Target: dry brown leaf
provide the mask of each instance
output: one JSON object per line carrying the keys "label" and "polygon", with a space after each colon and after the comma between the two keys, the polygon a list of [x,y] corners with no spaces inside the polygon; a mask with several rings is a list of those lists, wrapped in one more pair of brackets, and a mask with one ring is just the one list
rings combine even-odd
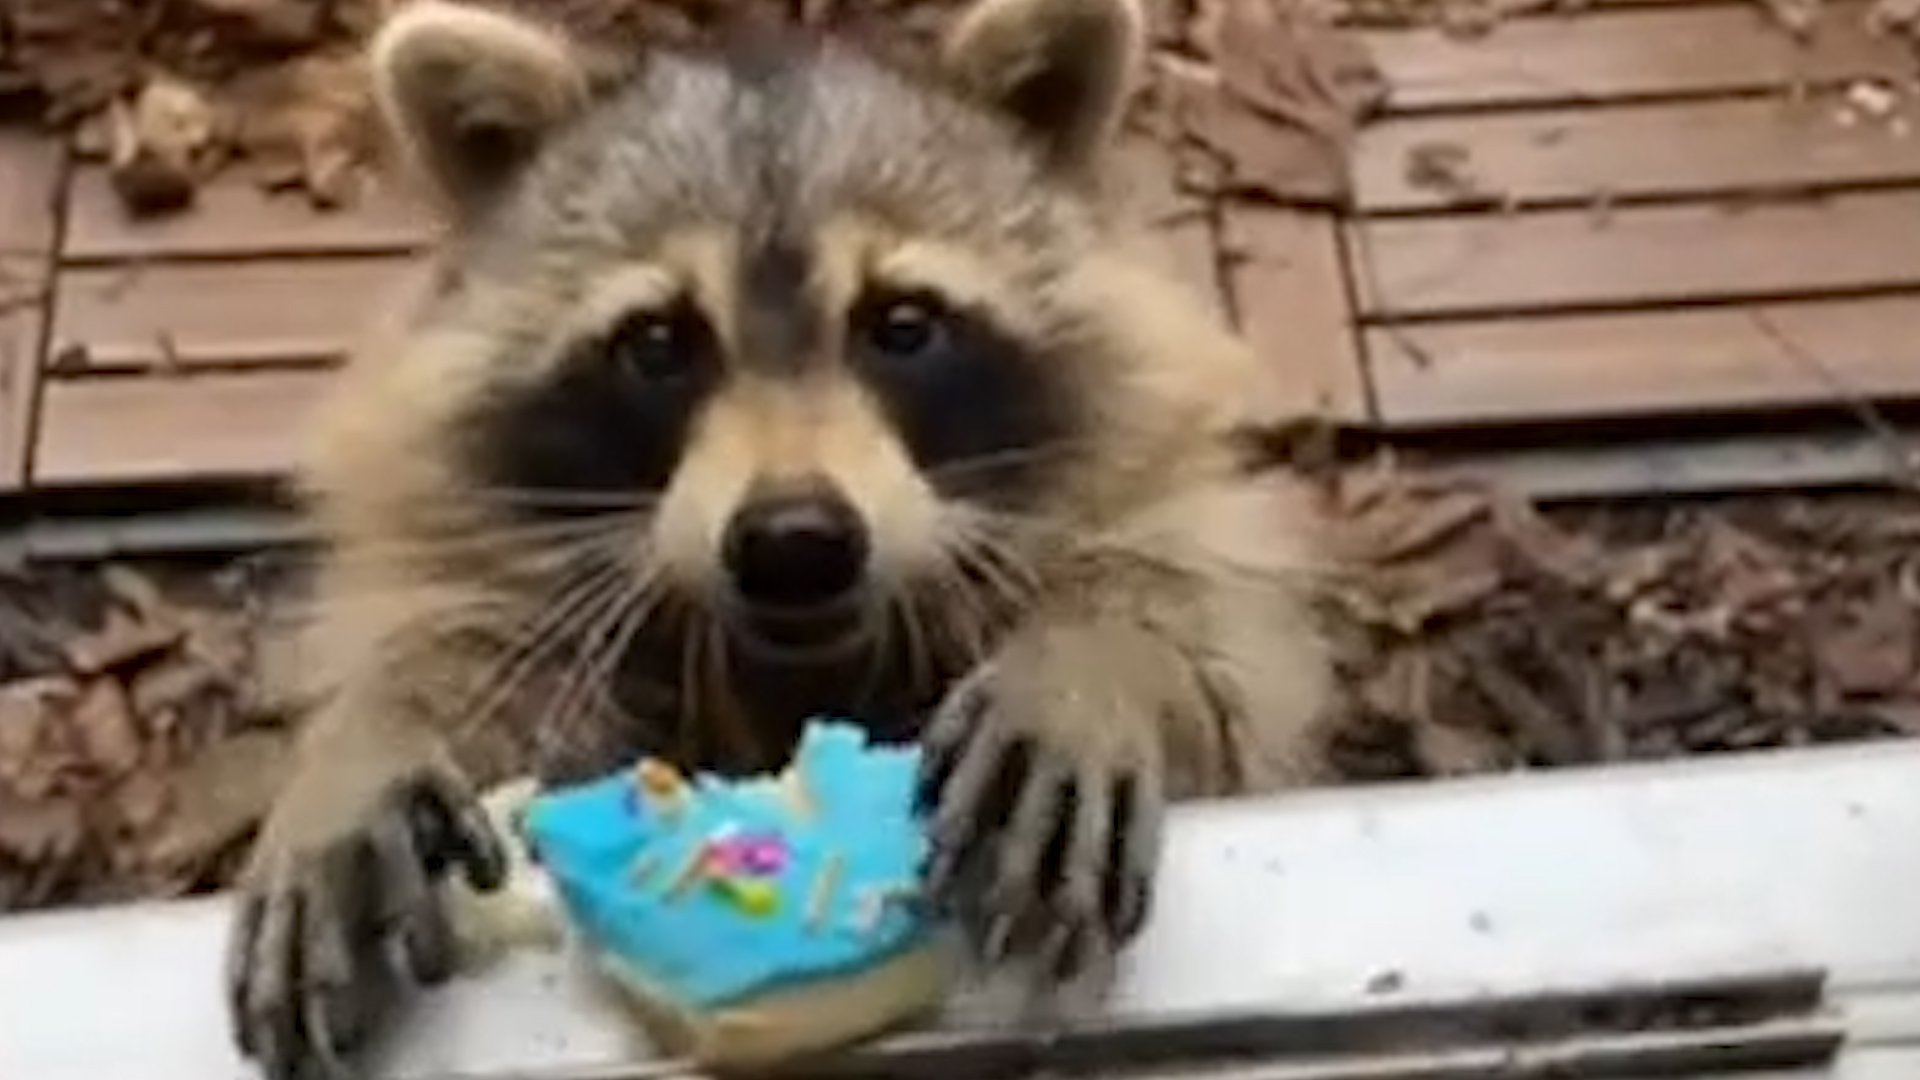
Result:
{"label": "dry brown leaf", "polygon": [[152,658],[179,643],[184,635],[184,629],[176,624],[145,622],[118,610],[112,610],[99,630],[77,636],[68,642],[65,650],[69,663],[76,672],[87,675],[119,670]]}
{"label": "dry brown leaf", "polygon": [[253,623],[246,615],[234,612],[208,611],[193,613],[188,619],[190,626],[184,655],[205,667],[217,678],[230,683],[242,683],[254,674]]}
{"label": "dry brown leaf", "polygon": [[176,783],[172,777],[150,772],[140,772],[127,777],[115,786],[111,799],[117,831],[129,839],[147,833],[168,817],[169,812],[178,802]]}
{"label": "dry brown leaf", "polygon": [[1427,717],[1432,696],[1431,687],[1432,664],[1428,649],[1418,644],[1389,652],[1383,666],[1361,682],[1357,689],[1360,702],[1371,711],[1388,717],[1422,719]]}
{"label": "dry brown leaf", "polygon": [[1589,538],[1576,535],[1552,524],[1524,499],[1516,496],[1502,495],[1492,500],[1495,525],[1500,535],[1526,564],[1537,572],[1548,575],[1571,588],[1583,591],[1597,589],[1607,581],[1609,565],[1607,553]]}
{"label": "dry brown leaf", "polygon": [[143,669],[129,681],[129,690],[134,710],[143,716],[152,717],[184,708],[198,697],[222,686],[222,679],[211,667],[193,657],[170,657]]}
{"label": "dry brown leaf", "polygon": [[76,744],[76,752],[89,769],[111,776],[123,775],[139,764],[142,756],[142,738],[125,693],[119,681],[107,675],[90,679],[84,684],[78,699],[70,705],[66,718]]}
{"label": "dry brown leaf", "polygon": [[1703,537],[1698,546],[1701,570],[1723,605],[1738,610],[1761,606],[1798,589],[1801,583],[1788,555],[1778,547],[1728,522],[1712,519],[1702,524]]}
{"label": "dry brown leaf", "polygon": [[1351,189],[1349,149],[1362,119],[1384,99],[1385,83],[1361,39],[1303,5],[1275,0],[1209,0],[1199,6],[1193,36],[1201,52],[1213,59],[1213,69],[1171,69],[1170,92],[1179,100],[1184,129],[1227,162],[1226,186],[1290,201],[1345,202]]}
{"label": "dry brown leaf", "polygon": [[344,50],[308,55],[288,64],[247,74],[230,89],[238,120],[237,142],[249,155],[258,179],[269,188],[299,188],[319,206],[349,205],[357,196],[365,165],[375,154],[375,125],[364,60],[358,51]]}
{"label": "dry brown leaf", "polygon": [[233,735],[214,744],[168,776],[175,803],[149,853],[155,865],[176,868],[209,857],[255,827],[284,781],[290,761],[291,736],[278,731],[250,731]]}
{"label": "dry brown leaf", "polygon": [[1381,579],[1379,592],[1388,626],[1400,633],[1415,634],[1424,631],[1440,620],[1464,614],[1498,592],[1504,582],[1504,576],[1486,551],[1468,551],[1450,560],[1437,560],[1374,573]]}
{"label": "dry brown leaf", "polygon": [[19,798],[0,791],[0,856],[7,856],[30,864],[70,858],[80,850],[85,841],[86,825],[82,803],[72,800]]}
{"label": "dry brown leaf", "polygon": [[1916,618],[1914,609],[1890,591],[1879,591],[1861,603],[1815,623],[1812,644],[1820,668],[1836,690],[1845,695],[1870,695],[1891,694],[1913,685],[1916,677],[1915,646]]}
{"label": "dry brown leaf", "polygon": [[1548,689],[1521,675],[1520,665],[1513,665],[1496,649],[1488,648],[1479,656],[1464,656],[1458,667],[1467,684],[1498,714],[1531,758],[1555,764],[1572,764],[1592,759],[1580,717],[1569,715],[1563,703],[1550,700]]}
{"label": "dry brown leaf", "polygon": [[1899,729],[1901,733],[1908,737],[1920,737],[1920,700],[1908,698],[1881,703],[1879,707],[1880,714]]}
{"label": "dry brown leaf", "polygon": [[1382,509],[1356,523],[1360,526],[1355,553],[1357,557],[1373,563],[1397,562],[1432,552],[1443,544],[1461,538],[1468,528],[1487,519],[1490,508],[1489,499],[1482,493],[1459,489],[1409,493],[1406,497],[1390,501]]}
{"label": "dry brown leaf", "polygon": [[1369,470],[1337,481],[1331,530],[1343,560],[1351,567],[1353,584],[1339,598],[1352,616],[1401,634],[1417,634],[1434,621],[1468,610],[1498,592],[1505,581],[1497,539],[1488,525],[1489,494],[1474,485],[1456,480],[1385,475]]}
{"label": "dry brown leaf", "polygon": [[110,564],[101,569],[101,581],[109,593],[119,602],[125,605],[139,621],[151,624],[166,625],[177,621],[175,607],[150,577],[137,568],[123,564]]}
{"label": "dry brown leaf", "polygon": [[1631,603],[1657,585],[1667,580],[1684,553],[1679,546],[1668,544],[1651,544],[1616,553],[1610,563],[1603,588],[1606,598],[1616,603]]}
{"label": "dry brown leaf", "polygon": [[1357,518],[1374,511],[1384,500],[1400,496],[1410,485],[1408,478],[1385,462],[1375,462],[1345,469],[1334,481],[1334,513],[1344,519]]}
{"label": "dry brown leaf", "polygon": [[74,700],[78,692],[75,682],[63,676],[46,676],[12,681],[0,685],[0,762],[5,760],[11,747],[18,745],[10,740],[23,737],[16,733],[37,731],[52,708]]}
{"label": "dry brown leaf", "polygon": [[1467,728],[1438,718],[1433,722],[1415,724],[1412,729],[1416,752],[1429,775],[1444,777],[1475,775],[1507,770],[1515,764],[1511,748],[1505,741],[1484,730]]}
{"label": "dry brown leaf", "polygon": [[49,797],[58,786],[60,775],[68,766],[69,756],[61,740],[59,720],[78,697],[78,686],[63,676],[15,681],[0,687],[0,795],[10,792],[23,799],[34,800]]}
{"label": "dry brown leaf", "polygon": [[313,44],[319,41],[324,25],[323,18],[329,5],[309,0],[189,0],[192,6],[207,14],[237,21],[264,43],[287,45]]}

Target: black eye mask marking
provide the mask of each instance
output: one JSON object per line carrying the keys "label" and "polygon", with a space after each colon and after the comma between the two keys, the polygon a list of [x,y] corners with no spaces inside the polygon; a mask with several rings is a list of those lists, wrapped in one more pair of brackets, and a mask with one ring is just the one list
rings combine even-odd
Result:
{"label": "black eye mask marking", "polygon": [[985,314],[954,306],[929,291],[874,290],[851,310],[848,340],[851,364],[875,391],[917,463],[943,494],[1017,506],[1036,498],[1058,449],[1073,439],[1085,421],[1058,359],[1035,353],[1017,339],[1000,331]]}
{"label": "black eye mask marking", "polygon": [[[604,334],[578,342],[542,386],[504,392],[472,415],[470,447],[478,473],[493,485],[544,492],[640,496],[662,490],[674,475],[692,421],[722,374],[717,339],[692,302],[685,300],[660,310],[629,313]],[[538,506],[514,504],[514,509],[531,517],[606,511],[598,499]]]}

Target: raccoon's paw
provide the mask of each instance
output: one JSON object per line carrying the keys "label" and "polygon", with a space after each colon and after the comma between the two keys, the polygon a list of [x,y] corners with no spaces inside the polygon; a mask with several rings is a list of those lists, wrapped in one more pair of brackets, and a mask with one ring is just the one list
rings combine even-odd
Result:
{"label": "raccoon's paw", "polygon": [[283,844],[260,852],[240,889],[236,917],[228,947],[228,1003],[237,1046],[273,1080],[291,1080],[317,1064],[329,1075],[342,1075],[344,1058],[360,1048],[396,992],[407,983],[428,985],[446,980],[455,968],[455,941],[434,882],[454,866],[478,889],[497,888],[506,873],[506,851],[482,812],[458,783],[437,774],[421,773],[393,785],[319,841]]}
{"label": "raccoon's paw", "polygon": [[928,889],[935,905],[957,918],[978,958],[993,966],[1011,960],[1030,962],[1039,976],[1065,982],[1111,958],[1138,933],[1147,915],[1163,811],[1162,773],[1154,701],[1119,702],[1110,689],[1075,681],[1098,677],[1092,670],[1059,670],[1009,653],[971,673],[948,694],[925,733],[919,802],[932,823]]}

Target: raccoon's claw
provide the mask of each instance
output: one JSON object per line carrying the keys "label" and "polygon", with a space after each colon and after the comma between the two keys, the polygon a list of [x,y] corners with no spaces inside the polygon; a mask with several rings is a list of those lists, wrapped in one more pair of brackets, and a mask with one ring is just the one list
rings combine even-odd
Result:
{"label": "raccoon's claw", "polygon": [[1045,977],[1065,982],[1115,953],[1138,933],[1146,917],[1157,853],[1162,796],[1151,758],[1123,762],[1060,736],[1075,725],[1051,723],[1027,710],[1033,699],[1007,690],[993,667],[981,668],[957,686],[939,709],[925,736],[918,802],[929,817],[932,852],[927,870],[927,888],[935,903],[957,918],[979,957],[992,966],[1013,958],[1028,961]]}
{"label": "raccoon's claw", "polygon": [[344,1060],[364,1043],[378,1018],[406,982],[429,985],[449,978],[455,966],[454,939],[433,881],[455,865],[478,890],[498,887],[507,872],[505,850],[480,811],[452,781],[424,774],[392,788],[362,823],[329,841],[267,859],[241,891],[228,952],[229,1009],[238,1048],[272,1080],[293,1080],[314,1065],[333,1077],[345,1073]]}

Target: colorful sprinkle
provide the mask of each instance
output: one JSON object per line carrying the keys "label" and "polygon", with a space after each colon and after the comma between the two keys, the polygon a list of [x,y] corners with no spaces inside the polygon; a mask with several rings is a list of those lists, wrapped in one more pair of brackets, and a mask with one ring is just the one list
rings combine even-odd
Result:
{"label": "colorful sprinkle", "polygon": [[657,852],[645,852],[635,859],[629,870],[629,879],[639,888],[646,888],[659,871],[659,858]]}
{"label": "colorful sprinkle", "polygon": [[687,859],[666,890],[666,899],[675,900],[683,895],[698,881],[709,874],[708,852],[704,846],[692,853]]}
{"label": "colorful sprinkle", "polygon": [[854,903],[852,918],[854,931],[863,936],[872,936],[879,928],[885,906],[883,900],[870,886],[861,890]]}
{"label": "colorful sprinkle", "polygon": [[808,929],[813,932],[820,931],[831,911],[833,896],[844,868],[842,855],[831,853],[826,858],[820,871],[814,881],[810,892],[807,916]]}
{"label": "colorful sprinkle", "polygon": [[782,872],[789,862],[789,851],[784,837],[776,832],[766,831],[740,835],[729,835],[711,840],[708,845],[708,856],[716,874],[733,876],[772,877]]}
{"label": "colorful sprinkle", "polygon": [[731,877],[710,878],[709,886],[726,900],[749,916],[764,918],[776,913],[779,906],[779,895],[772,883],[758,879]]}
{"label": "colorful sprinkle", "polygon": [[655,798],[670,799],[678,796],[687,784],[681,773],[670,764],[659,759],[650,757],[642,760],[636,767],[636,778],[642,791]]}

